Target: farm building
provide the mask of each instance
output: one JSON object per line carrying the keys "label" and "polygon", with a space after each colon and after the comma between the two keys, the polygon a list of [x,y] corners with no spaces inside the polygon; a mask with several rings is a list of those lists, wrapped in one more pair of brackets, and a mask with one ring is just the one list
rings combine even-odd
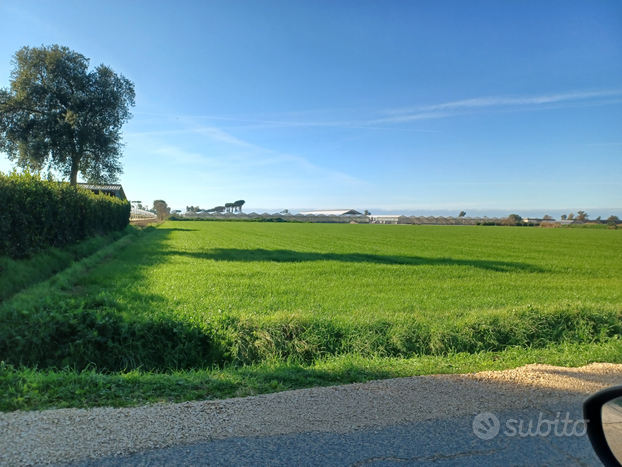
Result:
{"label": "farm building", "polygon": [[138,209],[136,205],[134,205],[131,210],[130,216],[130,220],[150,219],[154,219],[157,217],[154,213],[142,209]]}
{"label": "farm building", "polygon": [[538,224],[542,222],[556,222],[555,219],[533,218],[522,218],[522,221],[526,223],[529,223]]}
{"label": "farm building", "polygon": [[[285,213],[277,213],[271,214],[266,212],[259,214],[254,212],[248,213],[223,213],[202,211],[198,213],[190,212],[182,213],[181,216],[191,218],[236,219],[278,219],[317,223],[353,223],[366,224],[370,223],[383,224],[420,225],[476,225],[483,224],[488,225],[495,224],[500,225],[503,219],[499,218],[478,217],[426,216],[406,216],[397,214],[381,215],[364,215],[355,210],[345,210],[304,211],[297,214]],[[566,223],[577,223],[581,221],[573,220]],[[529,219],[532,223],[534,219]]]}
{"label": "farm building", "polygon": [[305,215],[312,215],[319,216],[317,215],[332,216],[348,216],[350,215],[359,216],[363,214],[353,209],[347,210],[330,210],[308,211],[303,211],[298,214]]}
{"label": "farm building", "polygon": [[83,183],[78,183],[78,185],[82,187],[92,191],[96,194],[102,193],[110,196],[114,196],[123,200],[127,200],[126,196],[122,187],[120,184],[114,184],[102,185]]}
{"label": "farm building", "polygon": [[373,216],[369,216],[372,223],[388,224],[412,224],[413,222],[411,218],[401,215],[377,215]]}

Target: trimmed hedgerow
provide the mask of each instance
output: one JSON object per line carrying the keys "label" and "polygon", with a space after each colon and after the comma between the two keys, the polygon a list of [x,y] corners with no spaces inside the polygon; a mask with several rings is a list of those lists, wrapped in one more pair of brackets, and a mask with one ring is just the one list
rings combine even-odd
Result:
{"label": "trimmed hedgerow", "polygon": [[129,223],[130,205],[127,201],[101,194],[97,195],[86,189],[69,185],[68,183],[42,180],[39,176],[26,173],[14,173],[7,175],[0,172],[0,204],[2,211],[0,218],[0,254],[16,258],[25,258],[36,252],[49,247],[59,247],[77,242],[95,235],[103,235],[126,228]]}

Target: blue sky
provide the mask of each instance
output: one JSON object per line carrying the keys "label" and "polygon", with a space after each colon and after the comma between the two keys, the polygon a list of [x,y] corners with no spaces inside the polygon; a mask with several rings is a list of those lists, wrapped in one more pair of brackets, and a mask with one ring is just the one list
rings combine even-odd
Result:
{"label": "blue sky", "polygon": [[[380,212],[501,214],[515,211],[527,216],[546,211],[554,216],[581,209],[595,215],[622,214],[622,2],[612,1],[325,1],[121,1],[0,1],[0,86],[8,87],[12,56],[21,46],[65,45],[89,57],[93,66],[103,62],[135,82],[137,96],[134,117],[124,128],[125,151],[122,183],[129,198],[150,202],[160,197],[177,209],[193,204],[208,207],[245,198],[247,210],[354,208]],[[0,171],[9,171],[11,163],[0,155]]]}

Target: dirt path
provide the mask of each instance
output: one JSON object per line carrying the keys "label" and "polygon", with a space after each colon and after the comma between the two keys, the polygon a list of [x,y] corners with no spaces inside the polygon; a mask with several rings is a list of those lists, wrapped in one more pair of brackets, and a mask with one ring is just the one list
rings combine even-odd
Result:
{"label": "dirt path", "polygon": [[343,433],[362,428],[387,426],[424,420],[439,420],[480,413],[539,406],[559,402],[576,402],[603,388],[622,384],[622,364],[592,364],[581,368],[566,368],[543,365],[530,365],[512,370],[461,375],[443,375],[412,377],[333,387],[308,389],[237,399],[169,404],[158,404],[134,408],[116,409],[109,408],[52,410],[40,412],[16,412],[0,414],[0,465],[27,465],[70,461],[129,453],[168,446],[243,436],[262,436],[308,432],[326,432]]}

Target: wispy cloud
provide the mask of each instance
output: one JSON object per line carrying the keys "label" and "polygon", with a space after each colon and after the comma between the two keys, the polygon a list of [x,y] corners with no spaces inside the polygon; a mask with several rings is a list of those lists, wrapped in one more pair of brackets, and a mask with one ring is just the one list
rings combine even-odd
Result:
{"label": "wispy cloud", "polygon": [[601,99],[622,95],[622,90],[606,90],[604,91],[581,91],[533,96],[513,97],[495,96],[479,97],[430,105],[389,110],[384,113],[389,116],[370,122],[375,124],[392,123],[433,118],[440,118],[458,115],[466,111],[476,111],[498,109],[536,108],[548,104],[555,104],[564,103],[578,106],[593,105],[600,105],[604,103],[618,103],[621,99],[605,100]]}
{"label": "wispy cloud", "polygon": [[213,140],[222,142],[241,147],[258,149],[258,150],[262,149],[257,146],[242,140],[216,127],[210,126],[201,126],[193,125],[193,127],[174,130],[137,131],[127,133],[124,135],[128,137],[151,136],[163,136],[189,134],[193,134],[204,135]]}
{"label": "wispy cloud", "polygon": [[[432,104],[384,110],[362,109],[353,109],[327,110],[322,119],[322,111],[314,111],[284,112],[280,118],[257,116],[199,115],[145,114],[184,120],[191,128],[153,132],[153,134],[204,133],[217,137],[221,129],[215,127],[230,122],[237,130],[308,127],[395,131],[440,132],[436,130],[390,125],[413,121],[421,121],[459,116],[466,113],[532,110],[542,110],[562,107],[579,107],[614,104],[622,102],[622,88],[613,90],[583,91],[526,96],[485,96]],[[201,126],[197,121],[213,121],[213,125]],[[335,118],[338,112],[345,118]],[[221,134],[223,138],[232,137]]]}
{"label": "wispy cloud", "polygon": [[[249,124],[242,126],[236,126],[237,129],[258,129],[292,127],[315,127],[357,129],[384,130],[425,132],[438,132],[438,130],[403,128],[392,128],[382,125],[373,127],[373,123],[377,120],[328,120],[324,121],[284,120],[279,120],[256,118],[248,118],[214,115],[187,115],[179,116],[172,114],[151,114],[143,113],[143,115],[158,115],[171,118],[182,118],[186,120],[205,120]],[[207,128],[213,127],[203,127],[178,130],[167,130],[159,132],[150,132],[132,133],[135,134],[166,134],[199,133],[209,131]]]}
{"label": "wispy cloud", "polygon": [[[282,184],[284,178],[294,180],[300,184],[300,177],[316,180],[320,179],[327,183],[337,183],[359,185],[364,182],[348,174],[319,166],[300,156],[282,152],[253,144],[236,137],[221,129],[213,127],[193,128],[160,132],[136,132],[127,134],[131,145],[138,147],[156,157],[171,159],[176,163],[190,168],[199,174],[204,172],[232,183],[232,177],[238,183],[252,181],[259,177],[263,183],[274,178]],[[162,144],[162,136],[181,134],[190,132],[200,135],[205,139],[194,140],[191,144],[192,150],[181,146],[188,146],[188,141],[177,144],[174,139]]]}

